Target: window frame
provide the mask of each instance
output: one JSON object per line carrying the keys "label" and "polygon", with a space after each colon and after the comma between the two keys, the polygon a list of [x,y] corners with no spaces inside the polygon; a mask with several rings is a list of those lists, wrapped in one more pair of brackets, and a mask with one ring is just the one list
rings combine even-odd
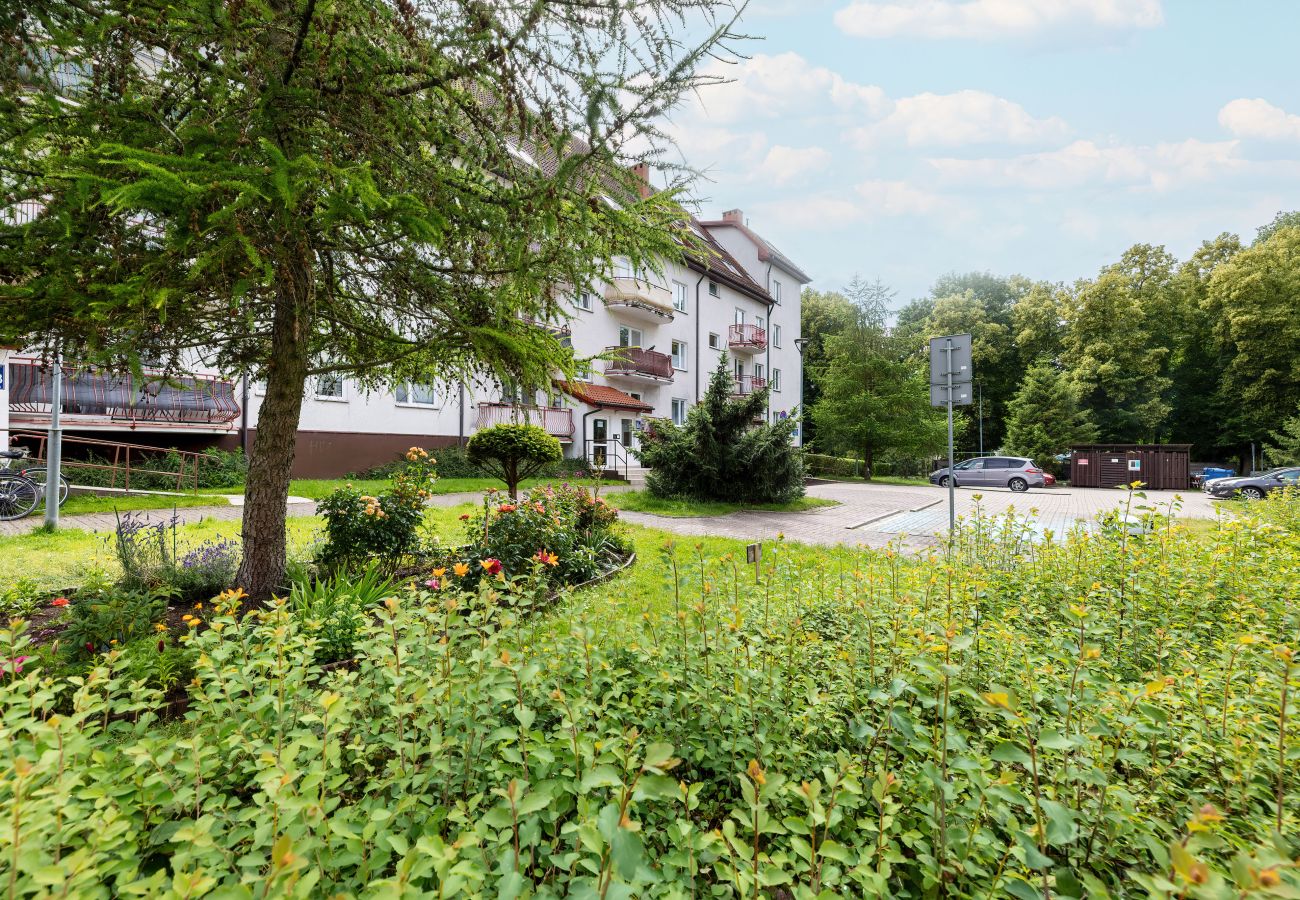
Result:
{"label": "window frame", "polygon": [[719,350],[721,349],[721,336],[717,333],[710,332],[708,336],[708,345],[710,349]]}
{"label": "window frame", "polygon": [[770,384],[773,392],[781,392],[781,369],[774,367],[771,371],[771,375]]}
{"label": "window frame", "polygon": [[579,291],[576,296],[574,305],[576,309],[580,311],[593,312],[595,304],[593,291]]}
{"label": "window frame", "polygon": [[782,282],[774,279],[772,280],[773,287],[772,295],[775,302],[778,305],[782,303]]}
{"label": "window frame", "polygon": [[[675,425],[680,426],[684,425],[686,420],[689,409],[688,400],[685,398],[672,398],[670,402],[670,419]],[[679,418],[677,411],[680,407],[681,413]]]}
{"label": "window frame", "polygon": [[675,311],[688,314],[688,288],[685,283],[675,280],[671,280],[671,288],[673,292],[673,307]]}
{"label": "window frame", "polygon": [[[670,342],[670,357],[673,367],[677,371],[688,371],[687,360],[689,349],[689,342],[672,339]],[[680,348],[680,353],[676,352]],[[680,357],[680,366],[678,361]]]}
{"label": "window frame", "polygon": [[718,282],[711,280],[708,283],[708,294],[713,297],[717,298],[721,296]]}
{"label": "window frame", "polygon": [[[401,383],[394,388],[394,398],[396,406],[415,408],[437,410],[442,408],[437,386],[431,382],[424,384],[423,387],[427,388],[431,399],[427,401],[423,401],[411,399],[417,387],[422,386],[418,382],[406,381]],[[404,388],[408,399],[401,399],[397,392]]]}
{"label": "window frame", "polygon": [[773,323],[770,330],[772,337],[772,343],[774,347],[780,349],[782,346],[782,330],[780,324]]}
{"label": "window frame", "polygon": [[[341,374],[331,373],[324,373],[316,376],[315,382],[313,386],[313,395],[314,399],[327,402],[348,402],[346,386],[346,380]],[[325,379],[335,379],[338,384],[338,394],[326,394],[321,392],[321,382]]]}

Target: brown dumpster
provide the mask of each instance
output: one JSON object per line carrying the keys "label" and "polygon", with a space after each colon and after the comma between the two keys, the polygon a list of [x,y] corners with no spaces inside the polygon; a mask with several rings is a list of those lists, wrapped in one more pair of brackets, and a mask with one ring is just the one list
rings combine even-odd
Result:
{"label": "brown dumpster", "polygon": [[1070,486],[1109,488],[1141,482],[1144,487],[1155,490],[1190,490],[1190,444],[1087,444],[1073,447],[1070,471]]}

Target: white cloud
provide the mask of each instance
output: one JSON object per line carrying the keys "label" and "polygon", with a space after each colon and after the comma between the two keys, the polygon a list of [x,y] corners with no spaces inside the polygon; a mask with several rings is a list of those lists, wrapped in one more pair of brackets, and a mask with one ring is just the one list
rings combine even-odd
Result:
{"label": "white cloud", "polygon": [[939,145],[957,146],[980,143],[1029,143],[1060,140],[1068,134],[1068,126],[1060,117],[1037,118],[1013,101],[979,90],[964,90],[949,94],[924,93],[900,99],[893,104],[892,110],[881,122],[855,129],[849,139],[861,146],[870,146],[882,138],[901,137],[910,146]]}
{"label": "white cloud", "polygon": [[760,54],[734,65],[715,63],[706,68],[706,73],[730,79],[728,83],[714,85],[701,89],[694,111],[715,123],[736,123],[790,116],[805,118],[816,115],[857,115],[881,112],[888,103],[884,92],[880,87],[852,82],[826,67],[814,65],[797,53],[788,52],[773,56]]}
{"label": "white cloud", "polygon": [[964,0],[856,0],[835,14],[835,23],[847,35],[870,38],[911,37],[933,39],[965,38],[983,40],[1032,37],[1047,33],[1100,30],[1110,32],[1156,27],[1164,22],[1161,0]]}
{"label": "white cloud", "polygon": [[986,187],[1015,187],[1046,191],[1105,185],[1121,185],[1166,190],[1189,182],[1202,181],[1248,166],[1237,154],[1238,141],[1206,142],[1190,139],[1181,142],[1156,144],[1151,146],[1123,145],[1101,146],[1089,140],[1076,141],[1061,149],[1006,158],[986,159],[936,158],[929,161],[942,178],[950,182]]}
{"label": "white cloud", "polygon": [[924,215],[936,211],[945,202],[938,195],[913,187],[902,181],[880,180],[871,180],[855,185],[854,190],[866,204],[868,214],[872,217],[889,217],[911,215]]}
{"label": "white cloud", "polygon": [[943,211],[946,217],[957,218],[956,211],[949,200],[901,181],[889,180],[869,180],[854,185],[851,191],[824,191],[777,201],[756,204],[755,215],[759,221],[780,221],[783,227],[814,232],[833,232],[853,225],[893,218],[926,216]]}
{"label": "white cloud", "polygon": [[831,153],[820,147],[795,148],[783,145],[775,145],[769,149],[763,161],[754,172],[757,178],[768,181],[778,186],[782,186],[805,180],[824,168],[831,161]]}
{"label": "white cloud", "polygon": [[1218,115],[1218,122],[1231,133],[1242,138],[1256,138],[1272,140],[1300,140],[1300,115],[1289,114],[1284,110],[1262,99],[1241,99],[1234,100],[1223,106]]}

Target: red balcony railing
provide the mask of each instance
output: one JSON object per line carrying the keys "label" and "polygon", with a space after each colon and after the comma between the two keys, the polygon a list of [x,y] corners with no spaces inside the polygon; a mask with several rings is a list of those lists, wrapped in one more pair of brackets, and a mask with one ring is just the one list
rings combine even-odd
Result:
{"label": "red balcony railing", "polygon": [[[61,411],[64,415],[103,419],[116,423],[182,426],[214,426],[233,422],[240,414],[233,383],[208,375],[165,376],[146,372],[142,377],[63,365]],[[10,411],[22,418],[47,417],[51,414],[52,369],[37,360],[10,360],[11,383]]]}
{"label": "red balcony railing", "polygon": [[572,410],[567,408],[530,406],[505,403],[478,403],[477,425],[479,429],[501,424],[533,424],[540,425],[551,435],[565,439],[571,439],[575,429]]}
{"label": "red balcony railing", "polygon": [[734,376],[733,396],[744,396],[752,394],[761,390],[766,386],[766,378],[749,375]]}
{"label": "red balcony railing", "polygon": [[728,341],[729,349],[754,352],[765,350],[768,343],[767,333],[765,329],[753,324],[733,324],[729,326]]}
{"label": "red balcony railing", "polygon": [[643,349],[638,347],[609,347],[606,351],[614,351],[618,354],[617,358],[607,361],[604,372],[608,375],[642,377],[659,380],[668,381],[673,380],[673,367],[671,358],[667,355],[656,351]]}

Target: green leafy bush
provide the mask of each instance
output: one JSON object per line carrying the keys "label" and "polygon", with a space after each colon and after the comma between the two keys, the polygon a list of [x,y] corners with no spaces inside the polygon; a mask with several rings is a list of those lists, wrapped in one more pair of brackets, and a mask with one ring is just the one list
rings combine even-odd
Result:
{"label": "green leafy bush", "polygon": [[[125,652],[101,654],[84,678],[51,678],[32,665],[0,679],[0,740],[11,760],[0,788],[0,849],[15,896],[358,896],[783,897],[1252,898],[1296,896],[1300,798],[1294,574],[1300,563],[1300,535],[1252,516],[1198,535],[1159,516],[1143,534],[1076,532],[1037,544],[1023,518],[967,521],[947,557],[770,544],[759,575],[734,559],[664,546],[661,595],[629,595],[626,581],[578,595],[551,618],[519,617],[508,580],[389,596],[360,627],[350,671],[321,672],[318,639],[286,605],[215,619],[197,638],[190,709],[164,728],[151,713],[163,695],[134,677]],[[30,652],[22,625],[0,635],[11,659]]]}
{"label": "green leafy bush", "polygon": [[106,652],[116,646],[122,646],[142,638],[156,638],[154,625],[161,622],[167,610],[166,594],[149,591],[109,587],[79,593],[76,602],[69,607],[70,613],[68,625],[60,637],[60,642],[73,656],[82,658]]}
{"label": "green leafy bush", "polygon": [[507,577],[536,571],[548,582],[554,584],[579,584],[598,576],[605,566],[628,552],[629,545],[616,529],[617,511],[583,487],[567,485],[537,487],[516,501],[499,492],[488,493],[481,509],[470,521],[467,529],[471,547],[480,560],[499,560]]}
{"label": "green leafy bush", "polygon": [[862,461],[858,459],[805,452],[803,456],[804,463],[809,473],[815,476],[820,475],[844,478],[861,478],[864,473]]}
{"label": "green leafy bush", "polygon": [[560,462],[562,458],[562,449],[559,440],[537,425],[504,423],[478,431],[471,437],[467,446],[467,458],[484,471],[503,480],[512,499],[518,497],[518,486],[520,482]]}
{"label": "green leafy bush", "polygon": [[657,497],[747,503],[784,503],[804,495],[804,470],[801,454],[792,444],[796,420],[788,419],[764,425],[768,388],[732,400],[736,382],[724,352],[702,401],[691,409],[683,426],[661,421],[643,435],[640,459],[651,470],[647,476],[647,489]]}
{"label": "green leafy bush", "polygon": [[317,504],[317,513],[325,519],[326,538],[317,555],[318,562],[328,570],[357,571],[367,566],[376,565],[392,573],[410,556],[419,550],[425,502],[436,476],[431,457],[423,448],[413,447],[407,453],[406,469],[396,476],[390,489],[375,496],[365,495],[349,484],[332,492]]}
{"label": "green leafy bush", "polygon": [[287,600],[287,608],[296,619],[302,631],[319,642],[314,658],[322,663],[350,658],[367,616],[372,614],[382,600],[392,594],[392,582],[373,567],[354,580],[342,574],[319,580],[300,581],[293,584]]}

